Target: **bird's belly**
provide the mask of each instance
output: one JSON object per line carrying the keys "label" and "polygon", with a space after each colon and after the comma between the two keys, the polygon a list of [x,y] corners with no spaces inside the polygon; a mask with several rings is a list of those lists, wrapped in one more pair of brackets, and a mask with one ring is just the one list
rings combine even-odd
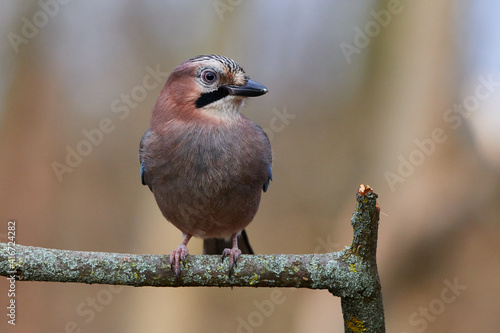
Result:
{"label": "bird's belly", "polygon": [[203,238],[228,238],[234,233],[242,231],[253,219],[258,209],[261,195],[261,189],[242,184],[235,185],[231,187],[204,186],[195,182],[188,186],[185,181],[172,181],[155,191],[156,200],[163,214],[170,222],[184,233]]}

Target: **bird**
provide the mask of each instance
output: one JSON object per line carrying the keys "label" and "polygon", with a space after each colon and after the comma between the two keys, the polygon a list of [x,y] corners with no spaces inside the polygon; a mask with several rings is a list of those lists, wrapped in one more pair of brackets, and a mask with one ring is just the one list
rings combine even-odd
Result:
{"label": "bird", "polygon": [[204,238],[204,254],[222,254],[222,261],[228,256],[230,273],[242,252],[238,245],[238,235],[243,243],[244,253],[253,254],[245,229],[254,218],[259,208],[262,192],[266,192],[273,178],[271,144],[263,129],[240,112],[246,98],[264,95],[269,91],[265,86],[249,78],[241,66],[231,59],[220,55],[201,55],[186,60],[172,71],[160,93],[152,112],[150,126],[141,139],[139,153],[141,183],[149,187],[163,216],[183,233],[183,242],[170,254],[170,264],[176,275],[180,276],[181,264],[189,253],[187,246],[192,237]]}

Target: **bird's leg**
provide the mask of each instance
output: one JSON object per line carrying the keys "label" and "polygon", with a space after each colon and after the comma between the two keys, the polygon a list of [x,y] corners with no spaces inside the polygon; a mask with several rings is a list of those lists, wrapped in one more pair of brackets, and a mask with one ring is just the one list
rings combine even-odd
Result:
{"label": "bird's leg", "polygon": [[232,235],[233,246],[230,250],[230,248],[225,248],[222,254],[222,259],[223,259],[227,256],[229,256],[229,271],[230,273],[232,269],[238,258],[241,254],[242,253],[240,249],[238,248],[237,239],[237,233],[236,233]]}
{"label": "bird's leg", "polygon": [[192,236],[188,234],[186,234],[184,239],[182,243],[174,250],[170,256],[170,264],[172,268],[174,268],[177,277],[181,276],[180,275],[180,262],[185,260],[186,257],[189,253],[187,246],[187,245],[189,241]]}

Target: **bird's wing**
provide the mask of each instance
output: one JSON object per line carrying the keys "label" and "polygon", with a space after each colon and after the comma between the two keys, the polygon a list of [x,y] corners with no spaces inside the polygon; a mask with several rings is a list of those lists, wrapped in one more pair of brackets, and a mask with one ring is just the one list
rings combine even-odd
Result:
{"label": "bird's wing", "polygon": [[259,132],[261,132],[264,136],[268,146],[269,162],[270,164],[268,170],[268,177],[266,181],[263,185],[263,191],[266,192],[269,186],[271,181],[273,180],[272,165],[272,154],[271,145],[268,137],[264,130],[259,126],[260,125],[255,124]]}
{"label": "bird's wing", "polygon": [[141,164],[140,171],[141,183],[144,185],[148,185],[149,189],[152,191],[150,184],[147,183],[146,171],[145,154],[146,156],[145,148],[147,140],[148,140],[151,133],[150,129],[148,129],[143,136],[140,143],[139,155],[139,159]]}
{"label": "bird's wing", "polygon": [[141,182],[143,185],[147,185],[145,178],[145,170],[144,163],[141,163],[140,172]]}
{"label": "bird's wing", "polygon": [[266,182],[264,183],[263,187],[263,191],[266,192],[269,186],[270,182],[270,180],[271,182],[273,178],[272,171],[272,166],[270,166],[268,170],[268,178]]}

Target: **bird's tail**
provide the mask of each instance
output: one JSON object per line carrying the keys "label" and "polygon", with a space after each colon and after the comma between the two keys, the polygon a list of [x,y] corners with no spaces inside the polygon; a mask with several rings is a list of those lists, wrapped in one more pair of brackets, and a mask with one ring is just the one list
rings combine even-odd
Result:
{"label": "bird's tail", "polygon": [[[211,255],[213,254],[217,255],[221,255],[225,248],[232,248],[232,240],[219,239],[215,238],[209,239],[204,239],[203,253]],[[238,246],[242,253],[243,254],[255,254],[249,242],[248,237],[244,229],[238,237]]]}

